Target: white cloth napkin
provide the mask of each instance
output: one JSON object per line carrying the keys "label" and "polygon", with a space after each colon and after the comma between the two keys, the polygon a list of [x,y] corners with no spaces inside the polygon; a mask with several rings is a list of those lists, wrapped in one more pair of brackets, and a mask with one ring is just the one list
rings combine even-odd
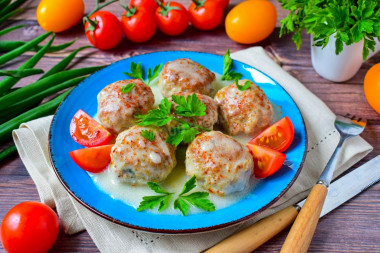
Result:
{"label": "white cloth napkin", "polygon": [[[338,143],[339,135],[335,129],[333,124],[335,116],[326,105],[308,90],[298,81],[286,72],[272,60],[261,47],[254,47],[231,54],[232,58],[242,61],[268,74],[285,88],[300,108],[306,124],[308,135],[308,149],[304,166],[297,180],[284,196],[266,211],[246,222],[221,230],[189,235],[169,235],[155,234],[133,230],[110,222],[93,213],[80,204],[67,193],[57,178],[50,162],[48,150],[48,132],[52,116],[39,119],[22,124],[19,129],[13,132],[14,140],[21,158],[25,166],[35,183],[42,202],[56,208],[66,233],[72,234],[86,229],[101,252],[107,253],[124,252],[198,252],[211,246],[228,236],[260,219],[297,202],[306,197],[307,193],[316,181],[329,159]],[[371,146],[359,136],[348,140],[343,148],[339,163],[334,175],[335,177],[361,159],[372,150]]]}

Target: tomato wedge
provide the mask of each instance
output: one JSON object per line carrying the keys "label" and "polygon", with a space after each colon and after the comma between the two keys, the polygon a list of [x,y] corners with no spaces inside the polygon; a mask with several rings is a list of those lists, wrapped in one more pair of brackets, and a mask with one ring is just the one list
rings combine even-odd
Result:
{"label": "tomato wedge", "polygon": [[74,141],[75,141],[79,144],[87,147],[91,147],[105,145],[109,143],[113,139],[113,135],[101,125],[81,109],[76,112],[76,113],[72,119],[70,125],[70,133]]}
{"label": "tomato wedge", "polygon": [[270,148],[247,143],[247,146],[253,156],[254,164],[254,174],[256,178],[264,178],[269,176],[273,174],[279,170],[285,161],[286,155],[280,152]]}
{"label": "tomato wedge", "polygon": [[97,147],[85,148],[76,150],[69,152],[69,154],[75,163],[82,169],[93,173],[97,173],[101,172],[106,169],[109,164],[111,160],[110,154],[113,144],[109,144],[111,145],[106,145]]}
{"label": "tomato wedge", "polygon": [[267,128],[261,133],[253,139],[248,142],[252,144],[269,147],[280,152],[284,152],[291,144],[294,138],[294,128],[292,123],[287,116],[282,119]]}

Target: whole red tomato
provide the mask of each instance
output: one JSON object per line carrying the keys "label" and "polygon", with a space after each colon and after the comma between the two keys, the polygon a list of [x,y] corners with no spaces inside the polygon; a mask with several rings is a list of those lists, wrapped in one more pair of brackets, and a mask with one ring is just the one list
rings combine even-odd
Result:
{"label": "whole red tomato", "polygon": [[5,250],[10,253],[21,253],[26,252],[30,253],[39,252],[47,252],[54,244],[57,238],[59,230],[59,222],[57,216],[51,208],[43,203],[29,201],[27,202],[23,202],[10,209],[2,221],[0,231],[1,241]]}
{"label": "whole red tomato", "polygon": [[131,8],[126,8],[126,12],[122,15],[121,20],[122,27],[125,35],[128,39],[134,42],[143,42],[147,41],[152,38],[155,33],[157,25],[156,26],[156,21],[154,13],[147,10],[141,7],[133,7]]}
{"label": "whole red tomato", "polygon": [[229,0],[211,0],[218,3],[222,8],[224,10],[228,7],[229,3]]}
{"label": "whole red tomato", "polygon": [[165,2],[160,4],[158,9],[156,11],[156,15],[157,25],[160,30],[165,34],[173,36],[178,35],[184,32],[188,26],[189,20],[189,16],[187,11],[184,6],[179,3],[175,2]]}
{"label": "whole red tomato", "polygon": [[109,12],[105,11],[97,11],[89,17],[89,21],[87,18],[85,25],[86,36],[90,43],[96,47],[102,50],[107,50],[112,48],[119,44],[122,38],[122,33],[123,35],[121,24],[115,15]]}
{"label": "whole red tomato", "polygon": [[[130,3],[129,7],[132,8],[133,6],[137,7],[141,7],[146,9],[146,10],[151,12],[154,13],[158,7],[158,4],[154,1],[156,0],[130,0]],[[162,0],[158,0],[161,2],[162,2]]]}
{"label": "whole red tomato", "polygon": [[215,28],[219,25],[222,20],[223,16],[223,10],[219,3],[215,2],[212,0],[208,0],[204,1],[200,0],[193,0],[189,7],[190,20],[193,26],[199,29],[204,30],[211,30]]}

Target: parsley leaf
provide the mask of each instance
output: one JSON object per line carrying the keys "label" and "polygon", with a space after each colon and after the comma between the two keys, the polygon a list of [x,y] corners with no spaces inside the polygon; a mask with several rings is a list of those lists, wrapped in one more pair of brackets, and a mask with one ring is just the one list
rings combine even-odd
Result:
{"label": "parsley leaf", "polygon": [[224,63],[223,74],[221,78],[221,80],[233,80],[240,79],[244,76],[240,73],[238,73],[234,71],[231,71],[232,65],[233,65],[233,61],[231,57],[230,56],[230,52],[228,48],[224,56]]}
{"label": "parsley leaf", "polygon": [[131,62],[130,69],[131,72],[122,72],[126,75],[132,78],[139,79],[145,83],[143,76],[143,72],[140,61],[137,65],[135,62]]}
{"label": "parsley leaf", "polygon": [[122,87],[121,88],[122,93],[125,93],[123,94],[130,92],[133,88],[135,84],[134,83],[130,83]]}
{"label": "parsley leaf", "polygon": [[152,125],[159,126],[157,127],[163,126],[170,122],[172,118],[170,115],[171,105],[172,105],[170,101],[169,102],[167,98],[164,98],[159,105],[159,109],[154,109],[149,111],[148,114],[142,115],[136,115],[134,116],[138,119],[137,122],[139,126],[147,126]]}
{"label": "parsley leaf", "polygon": [[180,194],[180,195],[188,193],[190,191],[196,187],[196,178],[194,174],[185,184]]}
{"label": "parsley leaf", "polygon": [[148,69],[147,79],[148,77],[148,87],[151,82],[151,81],[157,77],[158,77],[160,71],[163,65],[163,63],[160,64],[155,66],[153,70],[153,72],[151,68]]}
{"label": "parsley leaf", "polygon": [[170,133],[167,139],[166,140],[167,143],[177,146],[183,141],[185,143],[189,143],[200,133],[196,128],[192,127],[190,127],[188,123],[183,123],[177,127],[175,127],[171,128]]}
{"label": "parsley leaf", "polygon": [[142,129],[141,132],[141,136],[150,141],[153,141],[155,138],[155,133],[153,131]]}
{"label": "parsley leaf", "polygon": [[189,205],[181,198],[177,198],[174,202],[174,209],[179,209],[182,213],[184,216],[188,216],[187,215],[189,209]]}
{"label": "parsley leaf", "polygon": [[184,96],[180,96],[172,95],[172,100],[179,105],[175,107],[175,111],[177,115],[188,117],[203,116],[205,115],[206,107],[200,100],[196,94],[195,93],[191,95],[188,95],[186,99]]}
{"label": "parsley leaf", "polygon": [[235,83],[237,87],[240,91],[244,91],[248,89],[249,87],[250,89],[250,81],[247,81],[243,84],[245,85],[239,85],[238,81],[236,78]]}
{"label": "parsley leaf", "polygon": [[144,196],[142,202],[140,202],[139,206],[136,211],[142,211],[148,209],[154,209],[158,204],[159,206],[158,211],[160,212],[165,209],[169,205],[171,198],[172,193],[170,193],[165,190],[155,182],[150,182],[146,183],[150,186],[148,187],[157,193],[159,193],[163,195],[148,196]]}

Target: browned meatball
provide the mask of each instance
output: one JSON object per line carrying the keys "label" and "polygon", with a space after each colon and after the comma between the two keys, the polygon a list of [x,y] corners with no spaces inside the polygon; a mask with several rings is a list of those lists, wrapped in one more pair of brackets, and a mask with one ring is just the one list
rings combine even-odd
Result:
{"label": "browned meatball", "polygon": [[[235,83],[223,88],[217,92],[214,98],[218,104],[219,118],[225,129],[230,135],[236,135],[239,133],[244,133],[252,136],[256,135],[269,126],[272,120],[273,114],[271,103],[266,96],[263,90],[250,81],[251,86],[247,90],[241,91],[237,88]],[[238,84],[243,85],[247,80],[240,80]]]}
{"label": "browned meatball", "polygon": [[182,92],[199,93],[204,94],[210,96],[213,90],[212,83],[215,79],[215,74],[206,68],[199,64],[189,59],[177,59],[177,60],[166,63],[160,73],[158,86],[159,85],[161,92],[165,97],[169,97],[173,94]]}
{"label": "browned meatball", "polygon": [[[145,114],[152,108],[155,101],[152,90],[139,79],[134,79],[130,80],[126,80],[118,81],[107,86],[98,94],[98,118],[105,127],[111,130],[115,133],[119,133],[123,130],[127,129],[135,124],[134,115],[137,114]],[[130,92],[123,93],[121,88],[131,83],[135,84]]]}

